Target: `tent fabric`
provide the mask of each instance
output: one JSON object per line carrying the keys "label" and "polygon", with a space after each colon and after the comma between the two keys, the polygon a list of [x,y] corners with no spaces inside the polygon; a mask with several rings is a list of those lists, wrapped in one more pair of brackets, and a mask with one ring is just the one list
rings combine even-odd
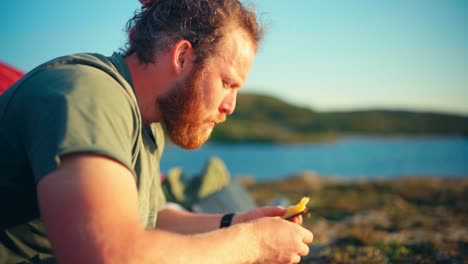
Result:
{"label": "tent fabric", "polygon": [[203,198],[193,205],[192,208],[194,212],[209,213],[222,213],[241,212],[256,208],[257,206],[250,194],[247,190],[237,179],[233,179],[230,183],[217,192],[215,192],[208,196]]}
{"label": "tent fabric", "polygon": [[2,93],[15,82],[19,79],[24,75],[24,73],[18,69],[17,69],[12,66],[0,61],[0,94]]}
{"label": "tent fabric", "polygon": [[180,167],[175,167],[169,170],[167,176],[162,184],[163,190],[165,193],[167,201],[177,203],[189,210],[192,210],[193,205],[202,199],[220,190],[230,183],[230,175],[223,161],[217,157],[211,157],[206,163],[204,168],[200,175],[188,178]]}
{"label": "tent fabric", "polygon": [[162,185],[168,202],[176,203],[188,211],[211,213],[224,213],[249,210],[257,206],[245,187],[237,179],[232,179],[228,170],[224,162],[219,157],[212,157],[207,161],[204,169],[201,174],[188,179],[180,167],[170,169],[165,180]]}
{"label": "tent fabric", "polygon": [[230,174],[224,162],[220,158],[216,157],[211,157],[206,164],[204,169],[201,175],[201,181],[198,186],[197,199],[198,200],[202,199],[214,193],[219,191],[227,185],[229,185],[231,178]]}

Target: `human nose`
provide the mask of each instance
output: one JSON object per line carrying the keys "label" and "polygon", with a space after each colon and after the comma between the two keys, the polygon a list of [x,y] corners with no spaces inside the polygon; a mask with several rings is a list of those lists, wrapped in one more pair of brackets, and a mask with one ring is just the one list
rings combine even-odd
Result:
{"label": "human nose", "polygon": [[237,92],[238,91],[233,91],[227,95],[222,102],[220,106],[219,111],[228,115],[231,115],[234,111],[236,106]]}

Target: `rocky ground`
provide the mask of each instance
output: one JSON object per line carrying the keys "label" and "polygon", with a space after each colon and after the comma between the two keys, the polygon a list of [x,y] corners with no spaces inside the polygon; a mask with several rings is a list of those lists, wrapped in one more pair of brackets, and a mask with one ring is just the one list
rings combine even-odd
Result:
{"label": "rocky ground", "polygon": [[277,182],[256,182],[244,178],[244,183],[258,204],[271,204],[278,198],[295,203],[305,196],[312,198],[308,205],[309,215],[305,217],[303,225],[314,233],[314,239],[309,256],[302,258],[302,263],[468,263],[468,177],[461,178],[409,177],[397,179],[382,179],[369,181],[359,180],[347,180],[318,176],[312,173],[302,173]]}

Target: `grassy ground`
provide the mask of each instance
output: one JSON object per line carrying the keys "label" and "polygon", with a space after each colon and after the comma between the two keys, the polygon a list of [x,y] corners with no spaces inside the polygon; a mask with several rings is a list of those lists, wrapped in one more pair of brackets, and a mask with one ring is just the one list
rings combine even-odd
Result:
{"label": "grassy ground", "polygon": [[305,173],[279,182],[259,183],[245,183],[258,204],[271,204],[274,198],[283,197],[295,204],[302,196],[309,196],[311,199],[308,205],[310,215],[304,218],[304,226],[314,232],[314,239],[309,256],[303,258],[302,263],[468,263],[468,177],[457,179],[417,177],[394,180],[356,181],[349,181],[327,178]]}

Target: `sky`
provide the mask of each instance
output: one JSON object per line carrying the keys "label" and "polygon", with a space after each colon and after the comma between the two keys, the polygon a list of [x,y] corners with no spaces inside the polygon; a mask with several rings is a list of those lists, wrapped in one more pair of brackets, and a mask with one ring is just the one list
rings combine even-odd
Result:
{"label": "sky", "polygon": [[[311,108],[317,111],[341,111],[371,109],[389,109],[451,113],[468,116],[468,0],[303,0],[252,0],[260,19],[268,28],[243,91],[269,94],[291,103]],[[138,0],[86,0],[74,1],[42,0],[0,1],[0,59],[26,72],[45,61],[63,55],[80,52],[96,52],[108,55],[124,46],[126,39],[124,28],[126,22],[140,6]]]}

